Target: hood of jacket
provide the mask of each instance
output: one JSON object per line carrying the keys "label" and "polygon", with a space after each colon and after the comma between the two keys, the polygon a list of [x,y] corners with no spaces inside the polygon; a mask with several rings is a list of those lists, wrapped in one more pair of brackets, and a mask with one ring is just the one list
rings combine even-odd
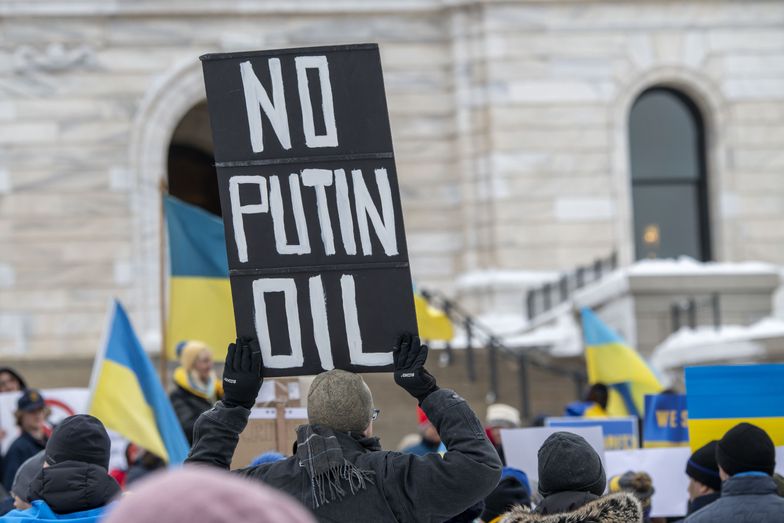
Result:
{"label": "hood of jacket", "polygon": [[109,503],[114,497],[120,493],[120,488],[116,481],[109,475],[106,470],[98,465],[75,461],[65,461],[55,465],[42,469],[33,480],[28,490],[27,498],[31,500],[44,500],[54,513],[61,515],[90,510],[102,507]]}
{"label": "hood of jacket", "polygon": [[573,511],[556,514],[537,514],[524,507],[517,507],[508,513],[501,519],[501,523],[643,523],[643,512],[639,501],[631,494],[623,492],[599,498]]}

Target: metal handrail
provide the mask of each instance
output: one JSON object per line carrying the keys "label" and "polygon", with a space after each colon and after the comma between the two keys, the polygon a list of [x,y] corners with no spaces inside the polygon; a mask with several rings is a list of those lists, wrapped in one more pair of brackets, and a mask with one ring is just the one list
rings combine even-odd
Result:
{"label": "metal handrail", "polygon": [[487,400],[490,404],[499,398],[498,385],[498,370],[497,361],[498,355],[514,359],[518,365],[518,378],[520,389],[520,403],[523,417],[531,419],[531,412],[529,386],[527,371],[530,366],[552,374],[572,379],[575,383],[577,396],[581,396],[587,380],[585,374],[579,371],[564,369],[544,361],[534,353],[525,352],[508,347],[488,327],[477,320],[457,303],[440,292],[420,288],[419,292],[428,303],[442,310],[452,322],[462,326],[466,337],[466,362],[469,381],[474,382],[476,378],[474,347],[474,339],[484,338],[484,345],[488,350],[488,360],[490,388],[487,394]]}

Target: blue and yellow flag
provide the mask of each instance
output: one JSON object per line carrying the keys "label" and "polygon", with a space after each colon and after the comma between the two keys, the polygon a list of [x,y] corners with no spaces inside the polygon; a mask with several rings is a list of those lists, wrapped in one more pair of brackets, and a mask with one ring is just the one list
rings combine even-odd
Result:
{"label": "blue and yellow flag", "polygon": [[689,421],[688,419],[690,446],[695,450],[712,440],[722,438],[725,433],[739,423],[744,421],[755,425],[765,430],[777,446],[784,446],[784,364],[760,364],[756,365],[734,365],[691,367],[685,369]]}
{"label": "blue and yellow flag", "polygon": [[183,340],[201,340],[214,351],[213,357],[220,362],[224,359],[227,346],[236,336],[226,251],[224,227],[222,220],[202,209],[170,196],[165,196],[165,205],[171,269],[169,287],[169,310],[165,344],[169,359],[176,359],[176,346]]}
{"label": "blue and yellow flag", "polygon": [[106,427],[117,432],[132,442],[159,456],[171,464],[182,463],[187,456],[188,444],[178,419],[156,373],[152,363],[142,347],[124,310],[119,302],[113,300],[104,343],[96,357],[91,382],[88,412],[102,421]]}
{"label": "blue and yellow flag", "polygon": [[419,335],[422,339],[430,341],[450,341],[454,335],[454,330],[451,322],[447,315],[442,311],[430,305],[426,299],[416,291],[414,297],[417,322]]}
{"label": "blue and yellow flag", "polygon": [[604,323],[588,308],[581,309],[588,379],[591,384],[600,383],[607,385],[610,390],[607,412],[609,416],[634,415],[640,417],[644,411],[644,395],[649,394],[656,394],[664,389],[652,371],[636,350],[626,344],[622,338]]}

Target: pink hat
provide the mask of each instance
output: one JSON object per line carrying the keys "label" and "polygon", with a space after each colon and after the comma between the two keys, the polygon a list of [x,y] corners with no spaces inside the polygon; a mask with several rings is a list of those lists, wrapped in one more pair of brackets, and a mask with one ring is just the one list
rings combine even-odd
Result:
{"label": "pink hat", "polygon": [[104,523],[132,523],[148,521],[181,521],[191,523],[234,523],[242,521],[253,521],[259,523],[315,523],[315,519],[297,501],[285,494],[257,481],[253,481],[216,469],[190,465],[177,470],[155,474],[136,485],[108,513]]}

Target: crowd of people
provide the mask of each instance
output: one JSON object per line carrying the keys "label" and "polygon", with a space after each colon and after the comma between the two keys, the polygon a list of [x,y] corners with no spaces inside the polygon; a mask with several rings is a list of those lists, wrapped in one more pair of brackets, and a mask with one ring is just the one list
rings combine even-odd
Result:
{"label": "crowd of people", "polygon": [[[584,438],[569,432],[553,432],[538,450],[538,482],[533,485],[525,471],[507,466],[499,429],[521,427],[520,412],[508,405],[490,405],[484,425],[458,393],[441,387],[425,367],[428,350],[414,335],[400,337],[394,353],[394,380],[418,402],[419,432],[398,451],[383,451],[372,427],[377,412],[371,391],[359,375],[336,369],[315,376],[307,395],[308,423],[297,428],[291,456],[266,451],[246,467],[229,473],[230,464],[262,384],[263,363],[257,342],[241,339],[229,346],[221,381],[215,375],[210,348],[196,341],[182,344],[170,399],[192,448],[184,467],[170,470],[161,458],[132,443],[125,449],[126,468],[109,469],[110,439],[101,421],[85,414],[70,416],[49,430],[45,399],[12,369],[0,368],[0,392],[19,392],[15,420],[21,432],[0,461],[2,480],[0,520],[15,523],[65,520],[83,522],[187,521],[197,523],[254,521],[267,522],[385,522],[577,523],[656,522],[650,515],[655,487],[649,475],[639,470],[608,478],[601,458]],[[784,489],[774,476],[775,446],[766,432],[751,423],[740,423],[718,439],[695,451],[682,467],[689,478],[687,523],[721,522],[776,522],[784,520]],[[601,387],[592,389],[587,400],[567,407],[581,413],[602,408]]]}

